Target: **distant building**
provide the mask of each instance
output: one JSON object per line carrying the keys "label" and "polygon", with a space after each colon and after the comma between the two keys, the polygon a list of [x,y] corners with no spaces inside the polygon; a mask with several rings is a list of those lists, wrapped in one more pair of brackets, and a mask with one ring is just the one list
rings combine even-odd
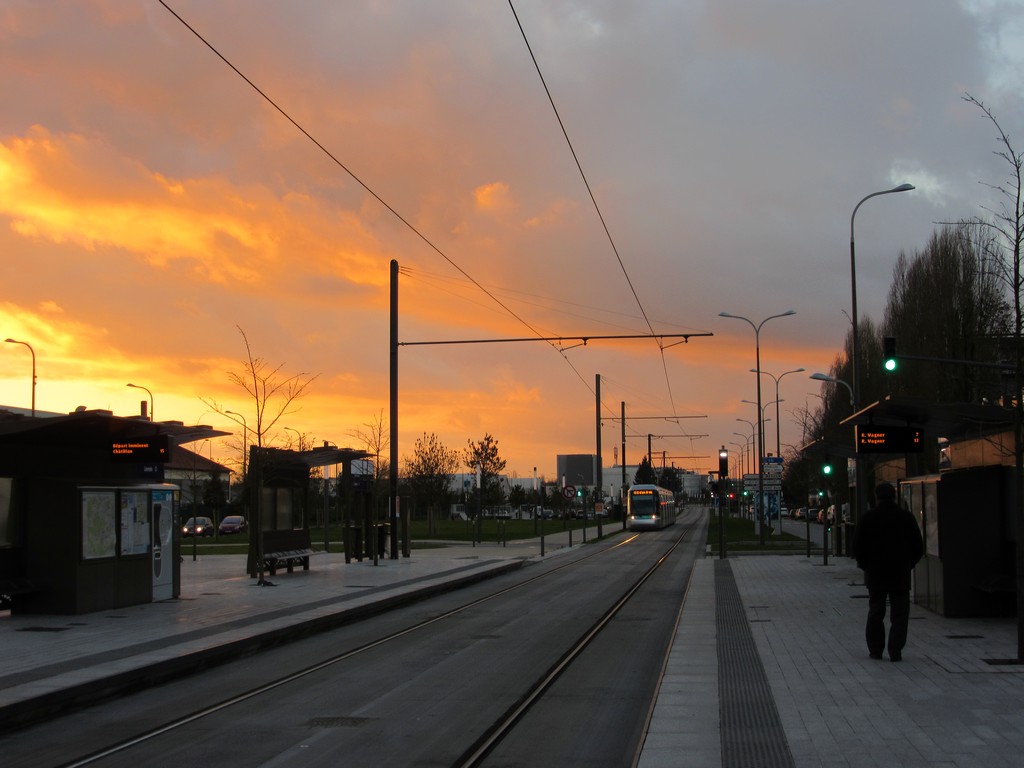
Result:
{"label": "distant building", "polygon": [[557,475],[560,480],[564,480],[567,485],[590,487],[595,485],[597,456],[590,454],[557,455]]}
{"label": "distant building", "polygon": [[230,482],[231,469],[209,459],[180,445],[172,445],[170,449],[170,459],[164,466],[164,481],[180,486],[181,492],[180,500],[183,507],[187,507],[193,503],[202,504],[204,489],[207,483],[214,480],[224,482],[226,492]]}

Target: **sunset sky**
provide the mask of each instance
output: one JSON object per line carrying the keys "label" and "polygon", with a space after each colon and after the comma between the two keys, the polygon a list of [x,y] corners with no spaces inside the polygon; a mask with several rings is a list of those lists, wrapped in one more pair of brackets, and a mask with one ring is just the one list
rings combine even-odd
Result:
{"label": "sunset sky", "polygon": [[[243,329],[256,353],[287,374],[317,375],[309,393],[268,437],[282,447],[301,431],[308,439],[361,448],[352,433],[388,414],[389,262],[399,261],[399,338],[401,342],[557,336],[711,333],[662,350],[654,340],[403,346],[400,350],[399,453],[407,456],[425,431],[456,450],[490,432],[513,473],[554,477],[556,454],[595,452],[595,374],[601,374],[605,465],[620,442],[619,403],[626,401],[629,463],[646,451],[647,437],[679,467],[708,471],[755,418],[754,331],[722,310],[758,321],[793,308],[797,315],[770,320],[761,328],[761,367],[774,375],[802,367],[781,380],[781,443],[803,443],[795,412],[815,406],[820,387],[808,374],[829,369],[850,326],[850,213],[863,196],[908,181],[918,189],[867,201],[855,218],[859,312],[880,322],[896,256],[922,249],[939,223],[983,215],[1002,201],[991,189],[1008,178],[992,125],[963,96],[981,98],[1024,151],[1024,3],[1014,0],[592,0],[293,0],[3,0],[0,4],[0,251],[3,260],[0,335],[30,343],[38,361],[37,410],[66,413],[81,405],[133,416],[150,388],[156,418],[242,431],[203,401],[253,417],[252,404],[227,376],[244,360]],[[22,344],[0,344],[0,405],[29,407],[31,357]],[[775,450],[775,405],[768,407],[767,449]],[[214,458],[231,461],[230,439],[212,446]],[[775,383],[764,376],[763,403],[775,401]],[[676,415],[677,423],[628,417]]]}

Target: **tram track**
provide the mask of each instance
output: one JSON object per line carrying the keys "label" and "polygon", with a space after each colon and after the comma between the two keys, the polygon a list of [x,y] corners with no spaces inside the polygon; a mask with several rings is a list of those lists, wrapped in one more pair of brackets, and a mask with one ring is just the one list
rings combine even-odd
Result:
{"label": "tram track", "polygon": [[570,665],[590,646],[594,639],[620,612],[656,571],[681,544],[695,524],[689,524],[669,548],[608,610],[535,684],[526,695],[511,708],[465,753],[454,763],[454,768],[474,768],[482,764],[484,760],[511,730],[525,713],[543,696]]}
{"label": "tram track", "polygon": [[[305,667],[203,707],[64,764],[68,766],[84,766],[97,764],[115,756],[127,754],[144,744],[183,729],[202,720],[273,692],[386,645],[502,598],[570,569],[579,568],[591,560],[633,543],[638,537],[634,535],[610,546],[606,546],[513,584],[372,640],[350,648]],[[693,527],[693,523],[684,527],[652,565],[623,592],[596,622],[584,632],[560,658],[537,678],[526,693],[476,739],[454,764],[461,766],[478,765],[512,730],[520,719],[549,689],[633,597],[682,542]]]}

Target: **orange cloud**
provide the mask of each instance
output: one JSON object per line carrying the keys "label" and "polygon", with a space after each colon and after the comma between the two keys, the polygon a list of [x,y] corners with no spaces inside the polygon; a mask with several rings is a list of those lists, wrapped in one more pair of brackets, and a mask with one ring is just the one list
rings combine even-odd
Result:
{"label": "orange cloud", "polygon": [[478,210],[496,213],[506,211],[515,207],[515,203],[511,196],[509,186],[502,182],[494,182],[477,187],[474,191],[474,200]]}

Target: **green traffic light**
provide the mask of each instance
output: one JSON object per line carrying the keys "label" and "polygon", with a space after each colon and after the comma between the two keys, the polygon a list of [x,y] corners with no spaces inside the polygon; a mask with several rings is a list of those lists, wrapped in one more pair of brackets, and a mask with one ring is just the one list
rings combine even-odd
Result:
{"label": "green traffic light", "polygon": [[897,367],[896,352],[896,339],[893,337],[885,337],[883,340],[883,364],[886,371],[891,372],[895,371]]}
{"label": "green traffic light", "polygon": [[832,466],[829,464],[825,464],[822,469],[824,475],[830,475],[832,471]]}

